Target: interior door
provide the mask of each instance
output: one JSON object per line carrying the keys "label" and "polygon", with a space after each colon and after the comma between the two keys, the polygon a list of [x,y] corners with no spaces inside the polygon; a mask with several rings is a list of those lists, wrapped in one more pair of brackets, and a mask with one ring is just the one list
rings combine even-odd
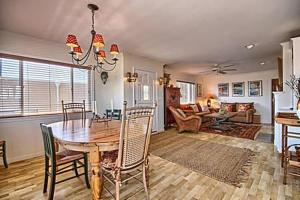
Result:
{"label": "interior door", "polygon": [[[155,85],[156,79],[156,74],[157,73],[148,71],[136,69],[135,72],[138,73],[138,78],[135,84],[134,91],[134,102],[136,106],[152,106],[154,102],[156,102],[157,97],[156,94],[156,83]],[[154,115],[152,130],[153,131],[157,131],[157,108]]]}

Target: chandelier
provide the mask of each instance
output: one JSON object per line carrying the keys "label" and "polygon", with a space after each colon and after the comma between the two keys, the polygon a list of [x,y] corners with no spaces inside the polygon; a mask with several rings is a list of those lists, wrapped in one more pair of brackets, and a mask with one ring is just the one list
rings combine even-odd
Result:
{"label": "chandelier", "polygon": [[[85,65],[89,57],[93,54],[94,59],[97,63],[91,66],[93,70],[97,70],[99,73],[103,70],[104,71],[113,71],[116,66],[118,60],[117,56],[119,52],[117,44],[112,44],[110,48],[110,53],[112,56],[111,60],[106,59],[106,53],[103,49],[105,45],[104,40],[101,34],[96,33],[94,25],[94,19],[95,11],[99,10],[98,6],[93,4],[87,4],[89,5],[87,7],[91,10],[92,14],[92,25],[91,36],[92,34],[90,45],[85,55],[82,56],[83,53],[81,48],[77,41],[76,35],[70,34],[67,36],[66,45],[70,47],[70,51],[69,54],[71,55],[73,64],[76,65],[81,66]],[[107,69],[106,65],[110,66]]]}

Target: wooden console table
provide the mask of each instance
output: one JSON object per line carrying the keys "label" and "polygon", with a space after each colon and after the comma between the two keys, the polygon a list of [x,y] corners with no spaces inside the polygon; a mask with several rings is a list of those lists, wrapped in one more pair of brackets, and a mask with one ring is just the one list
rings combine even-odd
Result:
{"label": "wooden console table", "polygon": [[[300,121],[296,115],[295,117],[295,113],[278,113],[275,119],[276,123],[281,124],[282,126],[282,142],[281,161],[281,165],[284,169],[284,176],[283,183],[286,184],[286,179],[288,172],[288,167],[296,167],[300,168],[300,162],[292,160],[290,160],[289,155],[289,148],[296,145],[288,145],[288,138],[293,138],[300,139],[300,133],[290,132],[288,132],[288,127],[300,127]],[[300,176],[300,174],[290,173],[289,174],[293,175]]]}

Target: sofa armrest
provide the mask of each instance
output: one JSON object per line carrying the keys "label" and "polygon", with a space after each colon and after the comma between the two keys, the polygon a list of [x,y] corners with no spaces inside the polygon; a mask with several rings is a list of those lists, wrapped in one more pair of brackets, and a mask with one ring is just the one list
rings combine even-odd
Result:
{"label": "sofa armrest", "polygon": [[253,119],[254,113],[257,111],[254,109],[250,109],[246,111],[246,122],[249,123],[253,123]]}

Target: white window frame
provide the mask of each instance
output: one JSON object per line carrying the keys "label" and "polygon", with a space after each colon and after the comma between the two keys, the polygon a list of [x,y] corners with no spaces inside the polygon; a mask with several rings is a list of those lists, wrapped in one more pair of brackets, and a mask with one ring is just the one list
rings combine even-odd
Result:
{"label": "white window frame", "polygon": [[[27,61],[32,62],[46,64],[59,66],[66,67],[70,67],[71,72],[71,98],[73,103],[74,101],[74,79],[73,75],[74,75],[73,71],[76,67],[73,65],[65,63],[58,62],[39,59],[23,57],[22,56],[18,56],[3,54],[0,53],[0,65],[2,65],[2,59],[10,59],[19,61],[19,68],[18,68],[20,72],[19,74],[19,78],[21,90],[21,97],[20,102],[21,112],[20,114],[6,115],[0,116],[0,118],[7,118],[16,117],[31,116],[42,115],[57,114],[61,114],[62,112],[63,111],[55,112],[50,112],[44,113],[39,112],[35,113],[24,113],[24,72],[24,68],[23,63]],[[88,82],[87,80],[88,88],[88,103],[86,100],[86,105],[87,111],[91,111],[91,71],[88,67],[83,67],[82,70],[88,70]]]}

